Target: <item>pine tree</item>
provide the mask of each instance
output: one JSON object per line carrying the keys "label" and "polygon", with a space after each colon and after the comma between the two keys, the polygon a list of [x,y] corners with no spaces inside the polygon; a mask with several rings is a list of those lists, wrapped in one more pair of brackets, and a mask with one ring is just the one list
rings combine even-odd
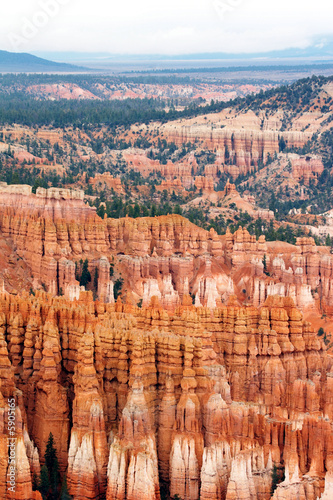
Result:
{"label": "pine tree", "polygon": [[114,273],[114,264],[111,263],[110,265],[110,269],[109,274],[110,274],[110,278],[112,278]]}
{"label": "pine tree", "polygon": [[325,244],[327,246],[331,246],[331,238],[329,234],[327,234]]}
{"label": "pine tree", "polygon": [[66,475],[65,474],[63,481],[60,496],[60,500],[73,500],[68,491],[67,480]]}
{"label": "pine tree", "polygon": [[48,440],[44,457],[45,461],[45,465],[47,469],[49,477],[49,486],[51,490],[51,493],[49,498],[53,500],[57,500],[57,496],[59,480],[59,466],[56,449],[55,449],[53,436],[51,432],[48,439]]}
{"label": "pine tree", "polygon": [[32,490],[35,491],[39,489],[39,486],[38,477],[36,473],[34,473],[32,479]]}
{"label": "pine tree", "polygon": [[80,286],[82,286],[86,287],[89,282],[91,282],[91,275],[88,269],[88,259],[86,259],[83,263],[81,276],[80,279]]}
{"label": "pine tree", "polygon": [[136,218],[140,217],[141,214],[139,205],[137,203],[134,205],[134,209],[133,214],[134,218]]}
{"label": "pine tree", "polygon": [[150,215],[151,217],[155,217],[156,215],[156,206],[153,204],[151,208],[151,212]]}
{"label": "pine tree", "polygon": [[283,152],[286,147],[286,143],[283,136],[281,136],[279,140],[279,151],[282,152]]}
{"label": "pine tree", "polygon": [[43,498],[43,500],[47,499],[50,488],[50,483],[48,470],[45,464],[41,469],[39,486],[38,489],[40,492]]}
{"label": "pine tree", "polygon": [[274,464],[271,475],[272,479],[271,494],[272,496],[278,485],[285,480],[285,471],[284,467],[280,468],[278,468],[276,464]]}
{"label": "pine tree", "polygon": [[269,274],[267,270],[267,258],[265,253],[262,260],[263,265],[263,269],[264,275],[265,273],[268,277],[269,275]]}
{"label": "pine tree", "polygon": [[323,328],[321,326],[318,331],[318,336],[323,336],[325,333]]}
{"label": "pine tree", "polygon": [[121,293],[122,288],[124,280],[121,277],[115,281],[114,284],[114,297],[116,301],[118,297]]}
{"label": "pine tree", "polygon": [[45,461],[45,464],[49,472],[52,470],[54,462],[57,457],[56,450],[54,446],[54,439],[52,433],[50,433],[49,436],[48,440],[44,457]]}
{"label": "pine tree", "polygon": [[177,214],[181,215],[182,213],[182,209],[179,204],[176,204],[174,207],[174,213]]}
{"label": "pine tree", "polygon": [[97,210],[96,212],[99,217],[103,219],[104,219],[104,216],[106,212],[105,207],[102,203]]}
{"label": "pine tree", "polygon": [[51,491],[50,500],[58,500],[58,495],[59,475],[59,465],[57,457],[55,457],[52,469],[50,472],[50,481]]}
{"label": "pine tree", "polygon": [[279,482],[279,478],[278,469],[275,463],[272,470],[272,482],[271,491],[271,495],[273,495],[275,490],[276,489]]}

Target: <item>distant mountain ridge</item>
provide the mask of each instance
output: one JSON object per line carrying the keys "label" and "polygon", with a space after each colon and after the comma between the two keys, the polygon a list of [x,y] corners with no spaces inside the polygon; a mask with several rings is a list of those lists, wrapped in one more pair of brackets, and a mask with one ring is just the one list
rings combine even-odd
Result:
{"label": "distant mountain ridge", "polygon": [[72,65],[74,64],[61,63],[52,61],[32,55],[28,53],[17,53],[0,50],[0,72],[71,72],[86,71],[89,69],[83,67]]}
{"label": "distant mountain ridge", "polygon": [[151,53],[149,54],[124,53],[94,52],[89,52],[59,51],[57,52],[37,51],[36,54],[41,57],[50,58],[60,61],[90,63],[108,63],[135,61],[140,62],[157,61],[203,61],[208,60],[225,61],[225,64],[229,65],[231,61],[243,61],[244,64],[293,64],[310,63],[315,61],[324,63],[333,61],[333,37],[329,37],[324,40],[319,37],[313,40],[312,44],[305,48],[291,48],[261,52],[246,53],[216,52],[168,54]]}

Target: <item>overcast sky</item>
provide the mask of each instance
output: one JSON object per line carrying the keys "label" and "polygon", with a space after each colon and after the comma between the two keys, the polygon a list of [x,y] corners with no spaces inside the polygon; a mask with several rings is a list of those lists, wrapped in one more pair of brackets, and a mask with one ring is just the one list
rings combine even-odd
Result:
{"label": "overcast sky", "polygon": [[3,6],[0,21],[0,49],[29,52],[38,51],[68,51],[126,53],[148,53],[175,54],[202,52],[228,52],[232,53],[277,50],[288,48],[304,48],[312,44],[314,39],[325,42],[332,34],[333,4],[332,0],[171,0],[40,0],[7,0]]}

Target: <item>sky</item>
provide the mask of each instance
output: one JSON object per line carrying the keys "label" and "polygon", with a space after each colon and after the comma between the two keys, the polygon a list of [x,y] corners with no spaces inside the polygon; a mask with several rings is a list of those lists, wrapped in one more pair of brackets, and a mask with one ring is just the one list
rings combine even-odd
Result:
{"label": "sky", "polygon": [[292,48],[306,48],[313,44],[324,45],[333,34],[333,0],[281,0],[275,1],[261,0],[94,0],[12,0],[4,3],[0,20],[0,49],[18,52],[58,51],[101,52],[121,54],[184,54],[208,52],[245,53],[262,52]]}

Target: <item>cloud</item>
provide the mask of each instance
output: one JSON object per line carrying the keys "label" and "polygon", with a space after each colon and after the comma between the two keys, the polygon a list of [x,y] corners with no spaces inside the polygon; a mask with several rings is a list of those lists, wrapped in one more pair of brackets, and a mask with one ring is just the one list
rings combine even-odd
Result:
{"label": "cloud", "polygon": [[[333,4],[327,0],[303,1],[280,0],[276,3],[262,0],[170,0],[159,3],[154,0],[124,0],[120,2],[80,0],[15,0],[7,2],[0,20],[0,47],[9,50],[13,50],[12,38],[16,36],[21,42],[15,49],[25,51],[80,51],[91,52],[98,51],[118,53],[156,53],[169,54],[203,52],[258,52],[296,47],[301,48],[310,45],[315,36],[332,34],[331,22],[333,11]],[[29,22],[35,29],[30,29],[30,36],[25,36]],[[39,14],[40,25],[36,27]]]}

